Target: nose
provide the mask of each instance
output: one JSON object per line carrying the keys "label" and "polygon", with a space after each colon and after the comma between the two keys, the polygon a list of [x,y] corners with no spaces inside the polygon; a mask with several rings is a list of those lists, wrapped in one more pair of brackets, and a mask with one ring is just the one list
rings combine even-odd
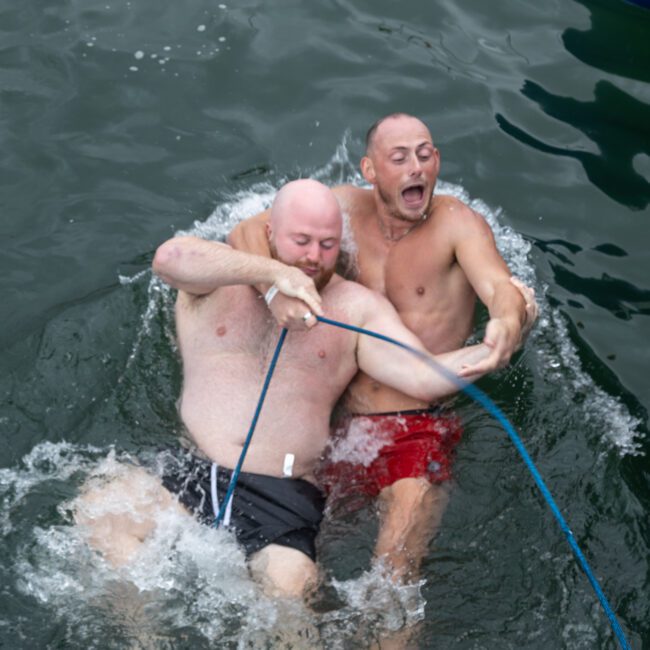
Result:
{"label": "nose", "polygon": [[410,160],[410,164],[409,173],[410,176],[418,177],[422,172],[422,165],[417,155],[413,155]]}
{"label": "nose", "polygon": [[306,254],[306,258],[309,263],[316,264],[320,262],[320,258],[321,254],[319,242],[315,241],[310,244],[307,250]]}

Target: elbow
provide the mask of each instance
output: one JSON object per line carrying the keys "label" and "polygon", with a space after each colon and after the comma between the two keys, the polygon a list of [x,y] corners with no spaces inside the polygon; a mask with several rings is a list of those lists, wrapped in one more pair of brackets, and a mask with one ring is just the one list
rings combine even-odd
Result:
{"label": "elbow", "polygon": [[181,264],[183,256],[183,238],[172,238],[158,247],[155,253],[152,263],[152,269],[155,274],[168,284],[172,284],[169,279],[178,274],[178,270]]}

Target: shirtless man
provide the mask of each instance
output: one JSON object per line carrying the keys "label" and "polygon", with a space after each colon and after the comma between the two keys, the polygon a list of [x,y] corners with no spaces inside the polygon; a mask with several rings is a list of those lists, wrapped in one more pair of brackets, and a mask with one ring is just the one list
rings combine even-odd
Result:
{"label": "shirtless man", "polygon": [[[511,274],[496,249],[492,231],[483,218],[455,197],[432,195],[440,168],[440,155],[426,126],[418,119],[400,112],[379,120],[368,132],[366,156],[361,159],[361,171],[371,190],[348,185],[333,189],[344,212],[348,214],[357,252],[355,280],[389,298],[407,327],[435,354],[459,348],[472,332],[477,297],[488,307],[490,317],[483,340],[492,353],[472,370],[481,373],[505,366],[534,320],[537,308],[531,291],[511,281]],[[419,566],[448,502],[451,450],[461,433],[459,422],[452,414],[431,410],[431,401],[414,398],[360,371],[350,387],[346,406],[355,417],[344,420],[345,428],[374,426],[376,433],[390,438],[369,468],[343,463],[324,472],[331,486],[346,485],[371,495],[379,495],[380,527],[374,555],[386,560],[397,578],[417,579]],[[228,239],[237,248],[268,255],[262,224],[268,217],[268,212],[239,224]],[[278,321],[288,328],[314,327],[316,320],[300,321],[306,306],[299,300],[280,295],[269,307]]]}
{"label": "shirtless man", "polygon": [[[213,523],[237,463],[280,330],[253,284],[270,283],[286,296],[300,297],[308,306],[305,321],[322,312],[337,320],[379,331],[424,351],[418,339],[404,327],[390,303],[382,296],[334,274],[342,230],[341,210],[332,192],[316,181],[300,180],[282,187],[274,202],[267,231],[273,259],[235,251],[225,244],[188,237],[173,238],[158,248],[152,265],[156,274],[177,290],[176,326],[184,377],[179,411],[195,448],[193,454],[180,454],[163,473],[162,484],[142,468],[129,468],[119,482],[87,490],[77,504],[77,520],[88,529],[91,543],[116,564],[127,562],[155,527],[153,508],[174,507],[174,494],[205,523]],[[390,385],[424,403],[455,391],[458,387],[420,360],[393,345],[343,329],[323,325],[310,331],[292,331],[287,336],[227,515],[250,560],[251,571],[272,593],[299,595],[316,582],[314,543],[325,500],[315,483],[314,468],[328,441],[331,410],[359,368],[381,383]],[[473,379],[463,368],[476,365],[490,353],[482,343],[434,358],[451,370]],[[118,494],[121,510],[93,516],[97,505]]]}

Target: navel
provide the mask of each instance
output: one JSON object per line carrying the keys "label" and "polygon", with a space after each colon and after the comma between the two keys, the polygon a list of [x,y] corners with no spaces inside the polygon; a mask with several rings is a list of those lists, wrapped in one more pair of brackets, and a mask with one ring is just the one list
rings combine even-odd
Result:
{"label": "navel", "polygon": [[424,295],[425,291],[425,288],[422,286],[418,286],[416,289],[416,291],[417,295],[421,296]]}
{"label": "navel", "polygon": [[226,326],[222,325],[216,329],[216,332],[217,336],[221,337],[225,335],[227,331],[227,330]]}

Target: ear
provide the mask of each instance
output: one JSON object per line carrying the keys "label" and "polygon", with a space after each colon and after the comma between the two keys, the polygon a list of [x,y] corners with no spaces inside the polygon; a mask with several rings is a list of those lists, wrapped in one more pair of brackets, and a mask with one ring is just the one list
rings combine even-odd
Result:
{"label": "ear", "polygon": [[362,174],[364,178],[368,182],[373,185],[375,184],[376,176],[373,163],[371,159],[367,156],[364,156],[360,162],[360,166]]}

